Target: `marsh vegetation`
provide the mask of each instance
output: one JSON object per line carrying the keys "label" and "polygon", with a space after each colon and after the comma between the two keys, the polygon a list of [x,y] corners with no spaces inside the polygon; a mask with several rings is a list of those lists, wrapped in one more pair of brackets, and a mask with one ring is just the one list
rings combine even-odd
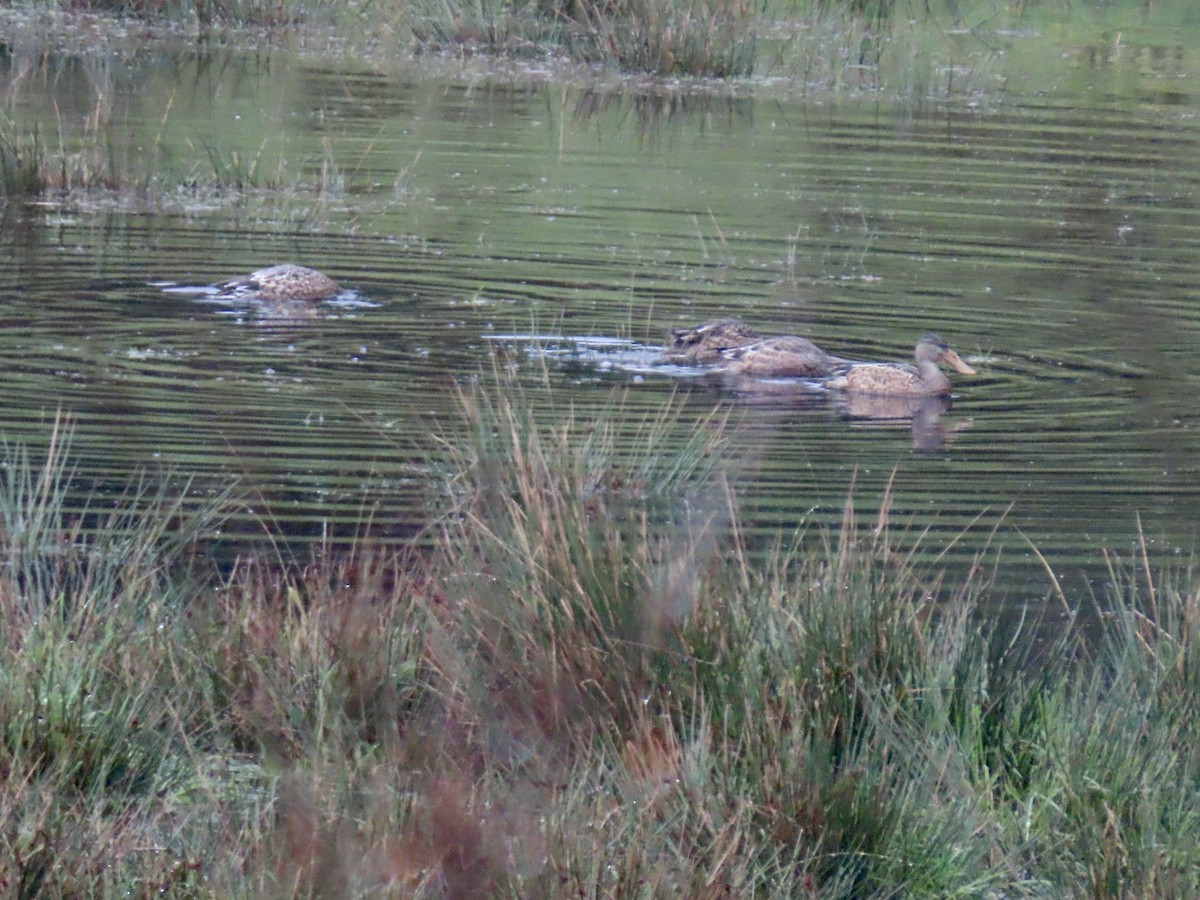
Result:
{"label": "marsh vegetation", "polygon": [[[0,887],[14,896],[1189,897],[1200,893],[1200,572],[1186,554],[1142,534],[1133,504],[1182,495],[1194,385],[1097,352],[1115,331],[1134,344],[1143,330],[1194,346],[1194,328],[1160,278],[1177,278],[1175,294],[1189,296],[1192,140],[1105,107],[1099,124],[977,117],[974,106],[927,124],[909,113],[946,97],[973,100],[983,67],[928,64],[920,54],[923,27],[943,35],[963,23],[926,3],[820,2],[783,11],[739,0],[607,3],[71,2],[65,8],[132,18],[155,40],[295,42],[375,62],[390,52],[466,60],[480,53],[543,62],[549,54],[660,77],[632,98],[580,89],[577,103],[534,98],[513,115],[517,129],[498,128],[492,94],[466,74],[462,91],[478,104],[433,108],[438,128],[388,146],[385,165],[368,153],[388,125],[407,128],[422,100],[383,84],[331,78],[331,87],[310,73],[291,133],[266,115],[241,142],[167,135],[179,117],[168,90],[149,123],[112,102],[129,43],[110,67],[79,47],[109,39],[74,23],[76,48],[65,63],[34,40],[4,61],[15,63],[0,120],[0,191],[6,208],[80,210],[78,230],[58,218],[27,227],[36,248],[20,258],[7,426],[36,431],[38,450],[8,439],[0,468]],[[546,310],[619,309],[604,324],[752,310],[757,322],[818,322],[854,349],[879,349],[881,306],[906,322],[958,311],[997,343],[972,414],[991,447],[957,467],[948,454],[909,458],[908,436],[862,439],[864,429],[759,399],[610,384],[581,367],[530,377],[527,363],[478,371],[479,334]],[[219,264],[295,247],[370,283],[395,317],[320,320],[319,326],[222,329],[144,282],[230,244]],[[820,98],[841,92],[905,96],[895,125],[876,109],[793,133],[749,166],[750,103],[706,103],[713,82],[674,86],[683,77],[780,72]],[[515,158],[592,113],[606,123],[581,141],[579,169],[488,169],[472,193],[450,136],[475,122]],[[325,211],[351,197],[403,209],[411,165],[434,168],[418,224],[387,219],[371,250],[333,240]],[[1086,581],[1060,578],[1064,557],[1025,539],[1003,512],[1015,489],[1072,542],[1086,530],[1105,572]],[[26,78],[55,86],[81,71],[87,99],[62,129],[10,117]],[[608,120],[635,118],[634,141],[672,135],[672,122],[730,120],[671,147],[670,160],[595,156]],[[298,550],[267,510],[365,511],[362,541],[311,541]],[[167,257],[160,231],[91,214],[133,208],[201,213],[217,223]],[[746,211],[661,219],[662,195],[696,189],[692,170],[747,197]],[[391,524],[370,500],[420,480],[420,539],[378,538]],[[1138,88],[1177,111],[1186,55],[1147,55]],[[1028,603],[998,615],[1015,554],[1000,551],[1004,536],[1045,564]],[[735,468],[761,462],[780,510],[747,515]],[[916,480],[940,486],[901,498],[876,486],[900,454]],[[632,182],[601,182],[615,206],[601,206],[576,188],[600,173],[637,170]],[[455,411],[427,445],[397,433],[429,430],[427,408],[442,399]],[[969,510],[944,514],[945,482],[969,482]],[[861,146],[936,148],[899,166]],[[332,96],[371,96],[344,131]],[[551,232],[548,220],[622,220],[608,229]],[[1023,342],[1037,329],[1080,336],[1053,351]],[[37,431],[55,402],[91,418]],[[819,492],[839,492],[841,519],[809,515]],[[264,529],[251,540],[227,526],[252,505]],[[838,468],[865,458],[876,470],[869,489]],[[210,93],[206,67],[224,57],[197,53],[195,96]],[[1138,535],[1114,553],[1097,521]],[[911,281],[935,285],[901,310],[894,301]],[[1031,282],[1078,285],[1084,300],[1065,299]],[[149,92],[158,82],[130,63],[130,83]],[[796,471],[821,463],[822,484],[800,483]],[[819,279],[838,280],[840,320]],[[729,144],[716,165],[693,147]],[[354,234],[357,213],[340,216],[336,231]]]}
{"label": "marsh vegetation", "polygon": [[[939,34],[990,23],[994,9],[973,21],[949,3],[944,10],[908,0],[821,0],[789,5],[760,0],[586,0],[517,0],[416,0],[340,3],[315,0],[88,0],[59,4],[2,4],[0,10],[12,28],[27,31],[39,45],[48,33],[66,45],[88,49],[127,47],[138,40],[178,41],[181,35],[203,42],[298,45],[380,61],[401,55],[422,54],[564,61],[627,75],[704,80],[742,79],[765,71],[828,88],[862,81],[864,71],[877,68],[889,53],[910,60],[917,51],[910,28],[893,33],[893,22],[921,24],[920,30]],[[228,156],[207,146],[181,172],[153,140],[136,159],[126,158],[109,140],[103,102],[91,113],[83,142],[66,144],[0,116],[0,196],[56,195],[96,187],[118,188],[128,194],[166,194],[177,189],[276,189],[288,186],[294,177],[253,157]]]}
{"label": "marsh vegetation", "polygon": [[230,496],[183,520],[169,490],[135,487],[90,529],[65,519],[57,505],[70,472],[70,442],[60,435],[44,461],[10,450],[3,471],[3,642],[0,877],[13,896],[633,896],[1187,896],[1200,888],[1200,754],[1196,720],[1200,581],[1192,570],[1152,559],[1112,560],[1112,596],[1057,597],[1067,617],[1040,645],[1037,622],[1004,632],[978,610],[989,589],[990,559],[955,584],[890,532],[885,496],[874,529],[858,529],[849,497],[844,527],[783,540],[766,560],[747,557],[719,461],[736,428],[717,418],[687,448],[661,453],[672,409],[624,434],[617,393],[611,420],[579,423],[565,407],[554,428],[536,425],[523,386],[496,374],[460,394],[461,423],[446,433],[433,550],[420,556],[376,550],[319,553],[300,565],[260,554],[215,572],[203,554]]}

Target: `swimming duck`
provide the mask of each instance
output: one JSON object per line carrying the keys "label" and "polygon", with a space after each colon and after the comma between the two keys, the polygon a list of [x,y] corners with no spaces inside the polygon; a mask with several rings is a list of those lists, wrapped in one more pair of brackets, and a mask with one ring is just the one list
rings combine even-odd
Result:
{"label": "swimming duck", "polygon": [[317,301],[330,299],[342,292],[340,286],[330,278],[317,270],[293,264],[281,264],[257,270],[249,274],[221,284],[221,295],[232,297],[250,297],[267,302],[292,301]]}
{"label": "swimming duck", "polygon": [[904,363],[854,363],[826,382],[827,388],[893,397],[936,397],[949,395],[951,386],[949,379],[938,367],[938,363],[945,363],[958,372],[964,374],[977,374],[947,344],[938,334],[928,333],[920,338],[915,347],[916,366]]}
{"label": "swimming duck", "polygon": [[763,377],[826,377],[848,364],[845,360],[830,355],[805,338],[792,335],[784,335],[764,339],[738,347],[721,351],[720,371],[734,374]]}
{"label": "swimming duck", "polygon": [[709,320],[689,328],[671,330],[669,346],[663,350],[662,359],[667,362],[685,364],[710,364],[720,360],[722,350],[761,340],[761,336],[745,323],[734,317]]}

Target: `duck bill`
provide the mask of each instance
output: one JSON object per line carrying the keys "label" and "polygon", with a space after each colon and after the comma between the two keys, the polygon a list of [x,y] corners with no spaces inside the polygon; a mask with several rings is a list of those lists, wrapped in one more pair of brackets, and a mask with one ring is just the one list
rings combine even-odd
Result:
{"label": "duck bill", "polygon": [[953,349],[947,349],[942,359],[956,371],[962,374],[971,375],[977,374],[977,372],[963,361]]}

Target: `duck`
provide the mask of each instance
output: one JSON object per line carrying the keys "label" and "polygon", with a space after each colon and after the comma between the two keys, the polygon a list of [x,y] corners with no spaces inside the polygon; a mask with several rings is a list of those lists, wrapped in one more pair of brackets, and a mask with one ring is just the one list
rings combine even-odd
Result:
{"label": "duck", "polygon": [[664,362],[696,365],[716,363],[721,359],[721,351],[761,340],[761,335],[738,318],[721,318],[706,321],[692,327],[672,330],[669,344],[661,354]]}
{"label": "duck", "polygon": [[738,375],[773,378],[798,377],[828,377],[851,363],[846,360],[830,355],[808,339],[793,335],[782,335],[763,339],[737,347],[722,350],[718,367],[720,371]]}
{"label": "duck", "polygon": [[263,268],[220,285],[220,295],[226,297],[246,297],[268,302],[301,301],[319,301],[333,298],[342,292],[341,287],[332,279],[323,273],[308,267],[288,263]]}
{"label": "duck", "polygon": [[939,363],[944,363],[960,374],[975,375],[976,371],[964,362],[942,337],[934,333],[927,333],[918,340],[914,353],[916,366],[905,363],[851,363],[824,383],[831,389],[890,397],[943,397],[949,395],[952,383],[939,367]]}

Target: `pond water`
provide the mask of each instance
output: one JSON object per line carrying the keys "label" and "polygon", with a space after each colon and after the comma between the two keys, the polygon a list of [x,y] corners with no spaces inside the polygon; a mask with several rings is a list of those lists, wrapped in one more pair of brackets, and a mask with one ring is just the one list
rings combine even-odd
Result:
{"label": "pond water", "polygon": [[[868,522],[891,482],[893,526],[956,569],[985,547],[1000,553],[1004,602],[1046,598],[1049,587],[1035,545],[1076,599],[1104,576],[1103,547],[1128,559],[1142,531],[1155,550],[1187,556],[1195,547],[1200,457],[1200,168],[1200,28],[1083,29],[1082,39],[1033,28],[978,42],[975,75],[960,92],[940,69],[913,91],[814,91],[770,79],[718,90],[528,73],[483,78],[472,64],[367,68],[294,53],[163,47],[127,51],[8,46],[0,61],[7,117],[52,145],[77,143],[128,181],[164,172],[170,191],[92,192],[82,203],[4,207],[1,235],[0,430],[6,440],[43,448],[57,410],[70,414],[78,482],[89,491],[118,491],[139,470],[191,483],[197,498],[236,481],[252,499],[229,533],[302,543],[363,530],[404,538],[419,531],[432,479],[423,462],[457,415],[451,386],[488,370],[495,347],[515,351],[538,385],[539,345],[573,351],[546,354],[554,409],[592,415],[623,389],[625,415],[642,418],[677,398],[685,427],[724,407],[741,426],[732,464],[747,537],[765,544],[812,523],[838,523],[848,492]],[[644,364],[669,328],[735,314],[765,333],[801,333],[832,352],[856,358],[907,359],[919,334],[936,329],[980,374],[956,376],[952,406],[895,421],[839,403],[835,395],[785,383],[748,388]],[[318,267],[354,291],[352,298],[281,316],[163,288],[209,284],[282,260]],[[211,185],[216,172],[271,189],[236,193]]]}

